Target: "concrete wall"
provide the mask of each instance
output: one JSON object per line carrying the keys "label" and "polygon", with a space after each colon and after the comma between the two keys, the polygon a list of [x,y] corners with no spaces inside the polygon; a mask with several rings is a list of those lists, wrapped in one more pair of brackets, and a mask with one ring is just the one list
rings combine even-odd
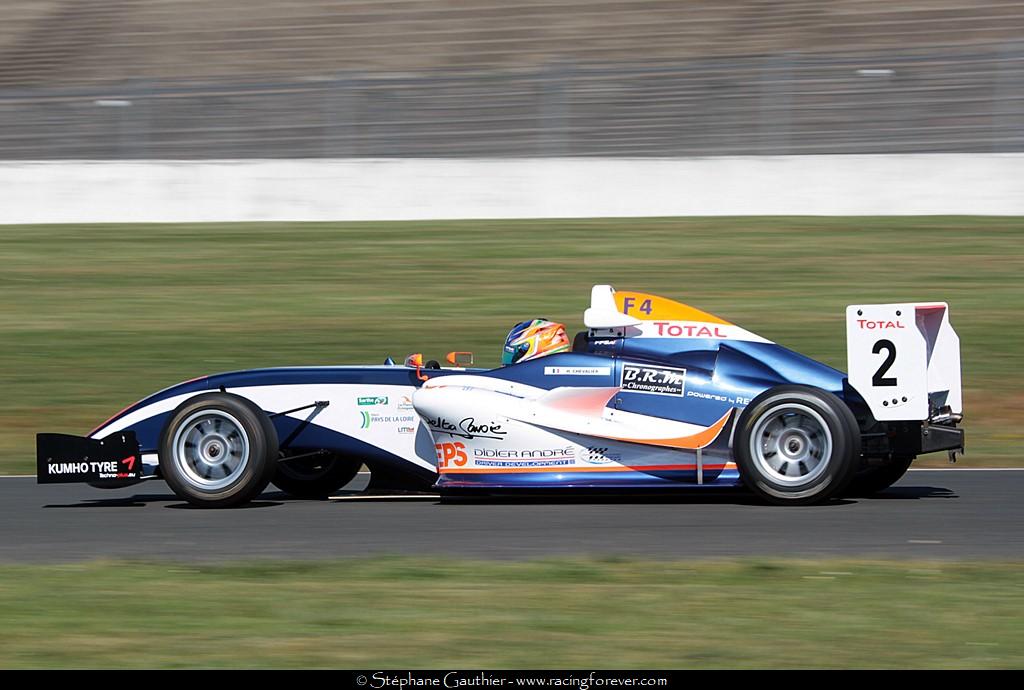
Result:
{"label": "concrete wall", "polygon": [[926,154],[920,155],[776,156],[655,159],[377,159],[83,162],[0,162],[0,223],[371,220],[489,218],[686,216],[691,215],[884,215],[951,214],[1024,215],[1024,154]]}

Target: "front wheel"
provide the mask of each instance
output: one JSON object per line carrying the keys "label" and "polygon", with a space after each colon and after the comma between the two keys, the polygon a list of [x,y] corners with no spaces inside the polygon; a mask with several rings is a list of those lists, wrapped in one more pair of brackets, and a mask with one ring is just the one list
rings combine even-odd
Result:
{"label": "front wheel", "polygon": [[822,502],[840,493],[849,483],[855,474],[860,453],[860,436],[857,422],[844,402],[833,394],[813,387],[794,385],[783,385],[768,390],[756,397],[745,409],[738,420],[734,452],[742,479],[749,488],[769,502],[780,504],[801,505]]}
{"label": "front wheel", "polygon": [[267,415],[251,401],[236,395],[224,393],[210,393],[196,396],[183,402],[170,417],[161,436],[159,455],[161,474],[175,494],[194,505],[205,507],[229,507],[244,503],[258,496],[266,487],[275,471],[278,452],[277,434]]}

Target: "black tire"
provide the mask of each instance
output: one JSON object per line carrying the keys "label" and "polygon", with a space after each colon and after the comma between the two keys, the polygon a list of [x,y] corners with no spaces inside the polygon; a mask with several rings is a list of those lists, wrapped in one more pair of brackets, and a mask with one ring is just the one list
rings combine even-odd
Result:
{"label": "black tire", "polygon": [[275,472],[279,451],[276,431],[267,415],[251,401],[236,395],[224,393],[207,393],[185,400],[170,416],[161,435],[159,453],[161,473],[174,493],[193,505],[214,508],[232,507],[252,500],[265,489]]}
{"label": "black tire", "polygon": [[357,475],[362,464],[360,460],[353,460],[334,453],[327,453],[322,455],[292,460],[284,459],[279,462],[272,483],[282,491],[294,497],[306,499],[325,499],[352,481]]}
{"label": "black tire", "polygon": [[860,432],[855,418],[845,403],[832,393],[808,386],[782,385],[768,390],[754,398],[740,416],[734,440],[734,454],[743,482],[754,492],[771,503],[787,505],[804,505],[822,502],[840,494],[849,484],[857,470],[860,457]]}
{"label": "black tire", "polygon": [[866,497],[871,496],[888,488],[902,478],[909,468],[914,458],[912,456],[905,458],[897,458],[885,465],[862,469],[856,474],[844,494],[848,496],[859,497]]}

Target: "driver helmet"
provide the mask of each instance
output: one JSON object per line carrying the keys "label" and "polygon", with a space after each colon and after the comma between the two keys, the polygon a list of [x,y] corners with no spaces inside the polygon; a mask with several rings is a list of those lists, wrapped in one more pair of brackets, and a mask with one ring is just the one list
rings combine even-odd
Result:
{"label": "driver helmet", "polygon": [[553,354],[568,351],[571,345],[570,341],[566,333],[564,325],[544,319],[532,319],[516,324],[509,333],[506,339],[502,354],[502,365],[504,366]]}

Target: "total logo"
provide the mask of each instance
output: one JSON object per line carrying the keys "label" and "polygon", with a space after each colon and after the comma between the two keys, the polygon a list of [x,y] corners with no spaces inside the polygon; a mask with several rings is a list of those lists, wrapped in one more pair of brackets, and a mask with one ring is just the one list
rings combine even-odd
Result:
{"label": "total logo", "polygon": [[862,329],[871,330],[905,329],[905,327],[902,322],[896,321],[857,319],[858,326]]}
{"label": "total logo", "polygon": [[698,323],[685,323],[653,322],[658,336],[694,338],[716,338],[727,339],[729,336],[725,333],[716,325],[710,325]]}
{"label": "total logo", "polygon": [[447,442],[435,444],[435,449],[437,457],[437,465],[438,469],[444,469],[449,467],[451,463],[459,467],[465,466],[468,462],[468,457],[466,453],[466,445],[460,442]]}

